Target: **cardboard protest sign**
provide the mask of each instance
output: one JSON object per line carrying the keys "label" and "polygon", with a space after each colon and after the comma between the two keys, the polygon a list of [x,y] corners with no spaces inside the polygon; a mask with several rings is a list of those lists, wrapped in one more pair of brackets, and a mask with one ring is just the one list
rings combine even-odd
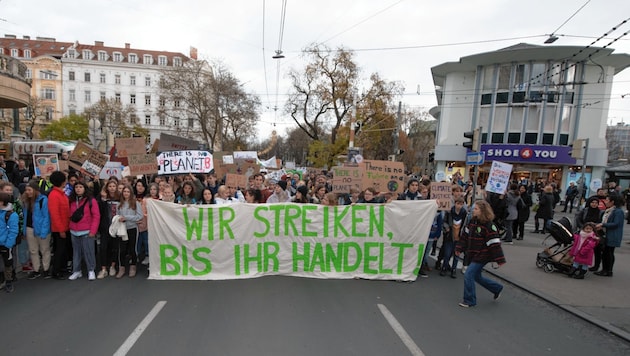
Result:
{"label": "cardboard protest sign", "polygon": [[135,137],[131,138],[115,138],[115,144],[118,157],[127,157],[131,155],[146,154],[145,141],[144,137]]}
{"label": "cardboard protest sign", "polygon": [[161,133],[158,144],[158,151],[171,151],[194,150],[199,150],[199,142],[181,137],[167,134]]}
{"label": "cardboard protest sign", "polygon": [[363,183],[365,188],[371,186],[375,188],[378,192],[402,193],[404,190],[406,177],[405,173],[404,164],[400,162],[373,160],[364,160],[361,166],[362,166],[364,170]]}
{"label": "cardboard protest sign", "polygon": [[432,182],[430,186],[430,198],[438,201],[438,210],[450,211],[452,204],[452,183],[448,182]]}
{"label": "cardboard protest sign", "polygon": [[59,170],[58,158],[57,154],[33,154],[33,162],[35,170],[35,176],[42,177],[49,177],[52,172]]}
{"label": "cardboard protest sign", "polygon": [[225,184],[226,186],[231,187],[245,189],[247,186],[247,178],[245,175],[239,174],[233,174],[229,173],[226,175]]}
{"label": "cardboard protest sign", "polygon": [[157,160],[155,154],[136,154],[128,156],[130,173],[132,176],[143,175],[149,175],[154,174],[158,172]]}
{"label": "cardboard protest sign", "polygon": [[185,151],[172,151],[162,152],[157,156],[158,174],[168,174],[199,173],[209,173],[214,168],[212,154],[206,151],[190,150]]}
{"label": "cardboard protest sign", "polygon": [[91,150],[87,158],[81,166],[81,172],[89,175],[92,177],[97,177],[100,173],[103,168],[109,160],[109,156],[102,153],[96,150],[92,149]]}
{"label": "cardboard protest sign", "polygon": [[99,176],[100,179],[108,180],[110,177],[114,176],[118,178],[118,179],[122,179],[123,166],[118,162],[116,162],[108,161],[103,168],[100,173]]}
{"label": "cardboard protest sign", "polygon": [[74,149],[70,154],[68,160],[70,166],[80,171],[82,165],[89,156],[91,151],[94,150],[90,146],[86,144],[81,141],[78,141]]}
{"label": "cardboard protest sign", "polygon": [[506,191],[509,184],[512,169],[512,165],[510,164],[497,161],[492,161],[492,164],[488,179],[485,187],[485,191],[489,192],[493,192],[499,194],[504,194]]}
{"label": "cardboard protest sign", "polygon": [[347,194],[352,187],[362,190],[362,180],[364,171],[363,167],[337,166],[332,168],[333,175],[332,184],[332,193],[342,193]]}
{"label": "cardboard protest sign", "polygon": [[270,204],[195,205],[185,206],[149,199],[147,203],[149,230],[150,279],[167,280],[216,280],[254,278],[269,275],[283,275],[314,278],[368,279],[412,281],[416,279],[436,209],[435,201],[396,201],[386,204],[359,204],[333,207],[311,204]]}

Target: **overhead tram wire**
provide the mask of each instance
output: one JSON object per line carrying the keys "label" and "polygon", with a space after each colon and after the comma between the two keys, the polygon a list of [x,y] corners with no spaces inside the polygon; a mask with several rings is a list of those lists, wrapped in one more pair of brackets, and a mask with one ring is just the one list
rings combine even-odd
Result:
{"label": "overhead tram wire", "polygon": [[265,89],[267,100],[269,103],[271,102],[269,92],[266,63],[265,42],[265,31],[266,9],[266,0],[262,0],[262,6],[262,47],[263,65],[264,73]]}
{"label": "overhead tram wire", "polygon": [[284,30],[286,19],[286,12],[287,0],[283,0],[282,5],[281,17],[279,34],[278,39],[278,44],[276,54],[273,58],[277,60],[276,73],[276,87],[275,94],[274,115],[274,122],[273,126],[276,126],[278,108],[279,94],[280,70],[280,60],[285,57],[282,54],[282,46],[283,40]]}
{"label": "overhead tram wire", "polygon": [[554,31],[550,34],[548,39],[544,43],[549,44],[554,42],[559,38],[554,34],[558,31],[584,8],[591,0],[587,0],[586,2],[566,20]]}

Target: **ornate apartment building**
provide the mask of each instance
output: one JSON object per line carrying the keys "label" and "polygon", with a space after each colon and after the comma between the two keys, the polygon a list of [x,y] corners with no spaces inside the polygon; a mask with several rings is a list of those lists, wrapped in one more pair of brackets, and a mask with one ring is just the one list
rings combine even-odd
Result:
{"label": "ornate apartment building", "polygon": [[[86,109],[104,99],[114,99],[125,106],[130,105],[135,112],[134,121],[150,131],[150,136],[147,140],[154,141],[163,132],[172,134],[172,127],[188,121],[176,119],[160,113],[166,103],[159,96],[159,82],[162,70],[172,67],[180,66],[189,59],[183,53],[137,49],[126,43],[123,48],[107,46],[101,41],[96,41],[92,44],[82,44],[78,42],[59,42],[52,38],[37,37],[32,40],[28,35],[21,38],[11,35],[5,35],[0,41],[0,53],[18,59],[27,66],[26,77],[32,81],[31,94],[31,109],[23,109],[23,123],[29,117],[35,117],[34,138],[38,138],[35,132],[49,122],[71,114],[82,114]],[[0,122],[10,122],[10,111],[0,110]],[[8,129],[12,130],[12,126],[5,125],[5,136]],[[117,135],[115,131],[109,135]]]}

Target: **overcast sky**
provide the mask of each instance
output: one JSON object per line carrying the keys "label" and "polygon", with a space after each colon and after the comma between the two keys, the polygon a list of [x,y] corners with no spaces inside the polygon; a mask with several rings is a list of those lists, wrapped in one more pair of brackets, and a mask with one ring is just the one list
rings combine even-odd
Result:
{"label": "overcast sky", "polygon": [[[333,48],[343,46],[356,51],[356,61],[364,78],[377,71],[385,80],[402,82],[406,89],[401,100],[405,106],[428,109],[436,105],[430,68],[443,62],[458,61],[460,57],[507,47],[522,42],[540,45],[555,30],[559,38],[555,45],[586,46],[630,16],[630,0],[547,0],[514,1],[510,0],[301,0],[180,0],[176,1],[156,0],[0,0],[0,29],[6,34],[53,37],[60,41],[77,41],[88,44],[103,40],[107,46],[123,47],[125,43],[131,43],[132,48],[172,51],[188,55],[190,45],[198,48],[200,58],[224,60],[249,91],[259,95],[263,104],[259,131],[267,135],[275,128],[280,135],[295,124],[281,112],[288,89],[285,74],[290,67],[303,68],[301,50],[313,43],[322,43]],[[624,122],[630,125],[630,68],[615,76],[608,123]],[[604,46],[630,29],[630,23],[626,23],[594,46]],[[630,34],[610,46],[617,53],[630,53]],[[280,43],[286,58],[278,61],[272,58]],[[286,3],[284,26],[281,36],[282,3]],[[585,3],[584,8],[565,24],[568,19]]]}

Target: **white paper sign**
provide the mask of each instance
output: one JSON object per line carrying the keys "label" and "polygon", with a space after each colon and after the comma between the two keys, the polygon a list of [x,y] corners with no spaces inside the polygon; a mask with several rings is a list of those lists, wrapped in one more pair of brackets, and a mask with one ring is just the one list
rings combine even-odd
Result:
{"label": "white paper sign", "polygon": [[488,192],[493,192],[499,194],[504,194],[508,187],[510,180],[511,171],[513,166],[510,164],[497,161],[493,161],[492,164],[488,180],[484,189]]}
{"label": "white paper sign", "polygon": [[213,155],[206,151],[190,150],[185,151],[168,151],[160,153],[157,157],[158,165],[158,174],[172,174],[195,173],[209,173],[213,168]]}

